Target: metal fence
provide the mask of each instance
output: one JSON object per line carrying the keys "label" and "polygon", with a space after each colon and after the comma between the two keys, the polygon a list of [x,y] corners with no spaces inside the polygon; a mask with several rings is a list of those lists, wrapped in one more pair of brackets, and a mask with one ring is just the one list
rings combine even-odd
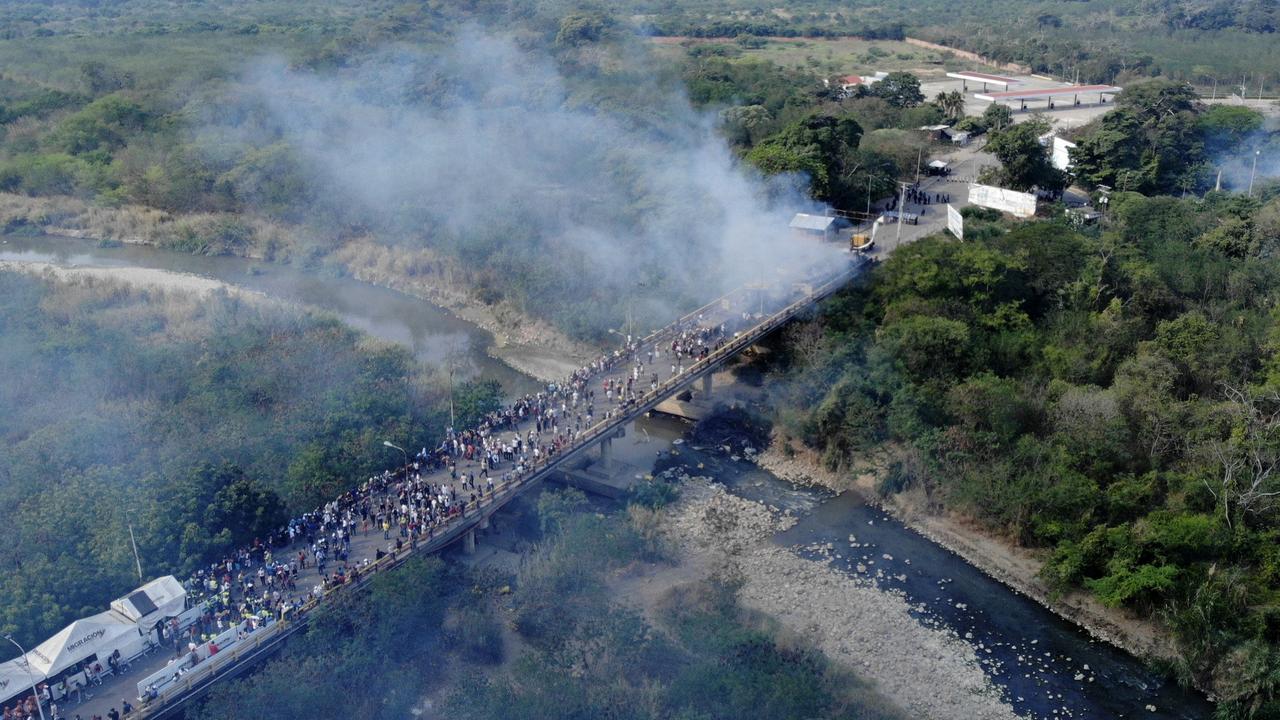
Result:
{"label": "metal fence", "polygon": [[[223,674],[241,663],[255,660],[305,625],[317,607],[339,594],[350,593],[365,587],[376,574],[397,567],[415,555],[433,553],[451,544],[517,495],[534,486],[564,461],[579,454],[603,438],[613,436],[621,427],[637,418],[683,387],[697,380],[844,285],[856,271],[856,267],[843,270],[825,282],[802,293],[800,298],[747,329],[679,374],[668,379],[642,395],[623,413],[605,418],[590,427],[564,448],[537,461],[519,477],[499,482],[491,493],[434,528],[432,536],[425,542],[414,540],[400,552],[391,552],[362,569],[359,579],[335,586],[308,601],[290,617],[270,621],[230,647],[189,668],[174,681],[169,667],[147,678],[169,678],[151,700],[140,696],[136,716],[141,719],[161,717],[202,692]],[[727,308],[733,296],[750,292],[739,288],[687,314],[672,324],[650,334],[640,341],[642,345],[679,332],[681,326],[716,307]],[[138,684],[140,695],[148,688],[145,681]]]}

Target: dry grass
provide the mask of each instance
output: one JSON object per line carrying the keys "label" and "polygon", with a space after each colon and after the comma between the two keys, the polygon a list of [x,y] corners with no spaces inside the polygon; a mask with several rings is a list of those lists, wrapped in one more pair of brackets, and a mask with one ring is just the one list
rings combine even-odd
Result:
{"label": "dry grass", "polygon": [[[112,207],[99,206],[75,197],[36,197],[0,192],[0,227],[14,231],[32,228],[42,233],[95,240],[99,242],[152,245],[205,254],[231,254],[260,258],[287,258],[299,244],[298,229],[265,219],[228,213],[199,213],[177,216],[162,210],[139,205]],[[243,227],[244,244],[232,247],[222,238],[228,226]]]}
{"label": "dry grass", "polygon": [[[143,206],[102,207],[74,197],[35,197],[0,192],[0,230],[33,232],[94,240],[99,242],[152,245],[195,254],[225,254],[283,262],[302,258],[319,259],[303,228],[252,216],[223,213],[174,214]],[[593,354],[590,348],[574,341],[549,323],[526,315],[506,301],[487,305],[475,297],[470,274],[453,260],[430,249],[388,244],[389,239],[364,235],[321,253],[322,259],[339,265],[358,279],[430,301],[493,333],[499,348],[543,350],[555,359],[581,359]],[[529,367],[524,369],[541,377],[546,374]],[[519,358],[502,357],[515,366]]]}

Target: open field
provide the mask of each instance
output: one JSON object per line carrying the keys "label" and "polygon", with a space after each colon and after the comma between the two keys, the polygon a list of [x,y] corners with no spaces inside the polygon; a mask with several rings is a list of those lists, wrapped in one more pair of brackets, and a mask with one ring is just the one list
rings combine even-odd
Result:
{"label": "open field", "polygon": [[947,72],[961,69],[995,71],[978,63],[959,59],[950,54],[915,46],[902,41],[868,40],[853,37],[835,38],[752,38],[745,43],[725,38],[656,37],[651,41],[661,56],[672,57],[701,46],[718,46],[731,56],[768,60],[787,68],[806,69],[825,74],[853,74],[901,70],[909,71],[923,78],[942,78]]}

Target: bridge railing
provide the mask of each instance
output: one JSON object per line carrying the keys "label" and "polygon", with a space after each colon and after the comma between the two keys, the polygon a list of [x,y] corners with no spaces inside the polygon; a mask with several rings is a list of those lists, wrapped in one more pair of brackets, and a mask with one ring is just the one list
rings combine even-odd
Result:
{"label": "bridge railing", "polygon": [[[790,320],[817,301],[839,289],[851,278],[853,270],[844,270],[756,324],[739,331],[729,342],[693,363],[687,370],[660,383],[634,400],[626,411],[610,413],[582,432],[566,445],[532,463],[518,476],[496,483],[493,491],[481,495],[474,504],[464,506],[462,511],[431,526],[425,542],[413,536],[408,546],[399,551],[391,551],[360,569],[343,584],[335,585],[314,596],[289,616],[271,619],[232,648],[213,656],[191,668],[175,681],[158,690],[156,698],[149,701],[141,696],[137,717],[144,719],[163,712],[167,705],[212,681],[212,675],[234,666],[245,656],[254,654],[265,645],[284,638],[306,624],[312,612],[338,594],[351,592],[368,584],[375,575],[398,566],[417,554],[429,554],[455,542],[458,537],[471,530],[484,517],[505,504],[525,489],[534,485],[569,456],[579,453],[602,438],[616,433],[618,429],[682,387],[695,380]],[[742,291],[736,290],[691,313],[664,329],[649,335],[643,342],[648,343]]]}

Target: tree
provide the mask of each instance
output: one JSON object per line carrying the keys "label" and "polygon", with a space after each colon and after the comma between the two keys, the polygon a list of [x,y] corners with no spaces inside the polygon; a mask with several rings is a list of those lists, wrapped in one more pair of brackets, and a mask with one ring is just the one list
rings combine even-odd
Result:
{"label": "tree", "polygon": [[1052,165],[1049,148],[1040,143],[1039,138],[1049,130],[1049,124],[1036,120],[1013,126],[992,135],[986,148],[1000,160],[1002,170],[1000,174],[1002,184],[1017,190],[1030,190],[1034,188],[1049,191],[1059,191],[1066,186],[1066,176]]}
{"label": "tree", "polygon": [[579,12],[568,14],[561,20],[555,41],[556,46],[567,47],[576,47],[586,44],[593,43],[605,38],[614,25],[612,19],[599,13]]}
{"label": "tree", "polygon": [[[1198,115],[1203,110],[1194,91],[1186,84],[1167,81],[1150,81],[1130,86],[1118,97],[1116,109],[1103,117],[1092,131],[1079,139],[1071,155],[1078,178],[1089,185],[1107,184],[1117,188],[1142,192],[1196,189],[1204,183],[1205,135]],[[1214,123],[1214,131],[1224,128]]]}
{"label": "tree", "polygon": [[1219,469],[1215,482],[1206,477],[1202,483],[1220,506],[1224,522],[1229,526],[1269,514],[1275,508],[1280,492],[1280,483],[1276,472],[1280,467],[1280,391],[1272,390],[1260,395],[1248,389],[1227,386],[1225,392],[1229,404],[1227,409],[1234,421],[1230,437],[1210,442],[1209,450]]}
{"label": "tree", "polygon": [[1013,124],[1013,115],[1012,111],[1008,106],[998,103],[993,103],[987,107],[982,116],[983,123],[989,131],[997,132],[1001,131]]}
{"label": "tree", "polygon": [[919,79],[910,73],[899,71],[894,71],[872,86],[871,94],[884,99],[893,106],[901,108],[914,107],[924,101],[925,97],[921,91]]}
{"label": "tree", "polygon": [[847,115],[815,114],[789,125],[781,131],[758,145],[747,155],[747,159],[769,175],[784,172],[805,172],[809,175],[811,196],[838,206],[848,206],[858,195],[858,188],[853,186],[854,175],[861,164],[857,152],[863,132],[857,121]]}
{"label": "tree", "polygon": [[1261,113],[1245,107],[1226,105],[1214,105],[1198,116],[1199,131],[1203,138],[1206,152],[1212,155],[1229,152],[1240,146],[1243,142],[1263,129],[1264,118]]}
{"label": "tree", "polygon": [[1036,17],[1037,26],[1041,29],[1048,28],[1059,28],[1063,25],[1061,18],[1052,14],[1045,13]]}
{"label": "tree", "polygon": [[934,101],[935,105],[941,110],[944,116],[950,120],[956,120],[964,114],[965,103],[963,95],[958,91],[953,91],[949,93],[945,92],[939,92]]}
{"label": "tree", "polygon": [[740,105],[722,110],[720,116],[725,133],[734,144],[744,146],[751,146],[758,142],[762,133],[773,124],[774,118],[771,112],[763,105]]}

